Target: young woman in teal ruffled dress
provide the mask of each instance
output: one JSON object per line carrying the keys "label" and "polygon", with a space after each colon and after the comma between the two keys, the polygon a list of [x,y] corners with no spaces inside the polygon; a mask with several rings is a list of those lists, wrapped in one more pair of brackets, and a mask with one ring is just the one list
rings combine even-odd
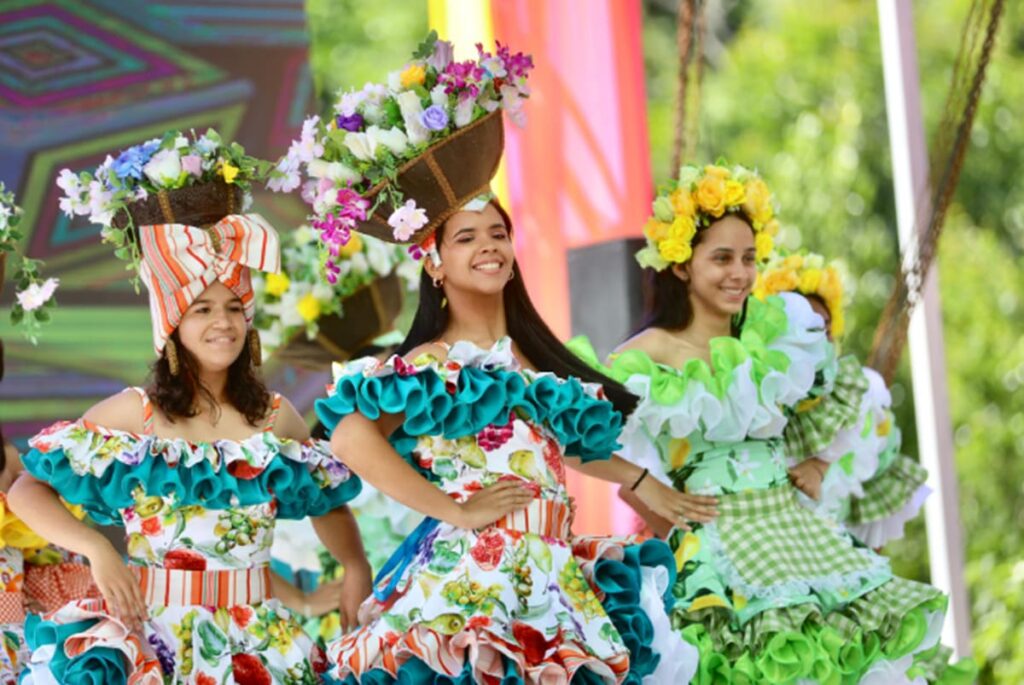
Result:
{"label": "young woman in teal ruffled dress", "polygon": [[933,587],[893,577],[887,561],[850,537],[840,527],[800,505],[789,473],[782,435],[788,420],[786,411],[808,396],[817,375],[835,362],[821,322],[803,297],[791,294],[760,301],[748,298],[756,278],[756,262],[770,254],[776,226],[767,186],[749,169],[683,167],[676,186],[654,202],[655,215],[644,228],[649,243],[637,259],[654,271],[646,326],[614,354],[607,372],[642,399],[623,431],[624,454],[684,491],[717,496],[719,513],[712,522],[695,524],[692,530],[674,529],[669,538],[680,571],[674,589],[673,625],[700,649],[699,683],[887,683],[970,682],[970,667],[946,667],[948,653],[936,646],[947,600]]}
{"label": "young woman in teal ruffled dress", "polygon": [[[149,388],[130,388],[95,405],[79,421],[59,423],[34,437],[23,460],[27,471],[10,491],[10,506],[44,537],[87,558],[103,599],[75,601],[53,611],[28,617],[25,632],[30,654],[22,683],[129,683],[314,685],[324,664],[291,612],[276,598],[289,590],[268,572],[275,519],[312,516],[327,545],[349,571],[340,607],[351,621],[369,590],[369,572],[353,520],[343,505],[358,493],[359,482],[331,453],[326,442],[311,441],[304,422],[286,399],[268,391],[253,368],[259,363],[258,338],[254,338],[250,267],[274,271],[279,263],[277,233],[259,216],[230,214],[208,228],[174,223],[137,226],[142,256],[141,277],[149,290],[157,358]],[[96,522],[126,528],[128,564],[103,535],[72,517],[59,499],[83,506]]]}
{"label": "young woman in teal ruffled dress", "polygon": [[510,219],[495,201],[476,200],[450,216],[431,237],[433,257],[424,261],[420,304],[410,333],[397,356],[383,362],[371,357],[353,361],[338,369],[330,396],[316,403],[318,417],[333,430],[332,447],[353,471],[391,497],[427,515],[427,519],[388,563],[361,612],[365,625],[328,646],[329,682],[362,683],[687,683],[696,667],[696,651],[671,631],[666,613],[675,572],[669,548],[659,540],[573,537],[564,467],[635,487],[639,497],[660,514],[673,519],[700,518],[710,511],[707,498],[678,494],[612,454],[632,396],[576,359],[550,332],[529,301],[513,254]]}

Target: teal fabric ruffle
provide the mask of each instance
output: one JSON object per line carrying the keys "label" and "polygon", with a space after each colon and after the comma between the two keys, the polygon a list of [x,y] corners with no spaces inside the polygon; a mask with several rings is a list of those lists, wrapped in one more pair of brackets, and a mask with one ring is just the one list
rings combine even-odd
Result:
{"label": "teal fabric ruffle", "polygon": [[550,374],[538,374],[529,378],[517,372],[466,367],[459,370],[455,383],[445,381],[431,365],[408,372],[391,372],[376,376],[358,372],[337,377],[332,395],[315,402],[316,414],[330,431],[346,416],[358,412],[373,421],[383,414],[404,414],[404,421],[390,438],[397,452],[408,458],[420,436],[440,436],[450,440],[476,434],[490,425],[506,425],[513,411],[530,422],[546,425],[568,454],[586,461],[608,458],[619,446],[617,438],[622,426],[622,417],[608,401],[591,396],[577,379],[562,379]]}
{"label": "teal fabric ruffle", "polygon": [[25,635],[26,643],[31,651],[47,645],[57,645],[49,664],[49,669],[56,681],[62,683],[80,683],[84,685],[123,685],[127,683],[128,675],[124,657],[120,651],[109,647],[94,647],[70,659],[61,647],[68,637],[83,632],[99,621],[95,619],[89,619],[67,624],[60,624],[42,619],[38,614],[28,614],[25,624]]}
{"label": "teal fabric ruffle", "polygon": [[[38,444],[22,458],[25,468],[35,477],[48,483],[69,502],[83,506],[93,519],[102,525],[120,525],[119,510],[134,504],[136,488],[140,487],[150,496],[176,496],[179,506],[198,505],[208,509],[220,509],[264,503],[276,499],[279,518],[299,519],[325,514],[354,498],[361,490],[361,481],[339,462],[330,458],[308,459],[300,455],[294,458],[281,454],[265,455],[259,468],[254,468],[242,457],[217,460],[217,468],[206,458],[196,461],[181,455],[169,461],[164,449],[169,441],[117,432],[100,433],[72,423],[64,431],[79,431],[52,442],[44,451]],[[245,465],[245,469],[234,468],[236,464]],[[69,449],[83,454],[68,454]]]}

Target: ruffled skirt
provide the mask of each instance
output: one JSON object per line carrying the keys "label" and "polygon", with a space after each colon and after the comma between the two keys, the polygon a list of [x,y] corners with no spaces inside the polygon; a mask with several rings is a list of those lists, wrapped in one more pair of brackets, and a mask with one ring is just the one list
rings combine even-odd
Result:
{"label": "ruffled skirt", "polygon": [[937,645],[947,599],[931,586],[893,577],[886,559],[865,548],[828,521],[799,505],[793,487],[781,487],[720,496],[717,521],[690,532],[675,530],[669,538],[680,574],[673,590],[677,600],[672,617],[674,627],[699,648],[700,662],[696,683],[770,683],[784,685],[799,683],[916,682],[971,682],[973,672],[970,663],[947,669],[948,652]]}
{"label": "ruffled skirt", "polygon": [[696,650],[671,630],[667,611],[674,571],[671,554],[664,542],[608,538],[578,538],[572,541],[493,526],[477,533],[441,524],[418,546],[414,560],[400,573],[392,594],[382,601],[372,597],[362,607],[363,627],[328,645],[328,683],[545,683],[641,683],[647,675],[655,682],[688,683],[696,667]]}
{"label": "ruffled skirt", "polygon": [[195,606],[154,607],[140,636],[111,615],[102,600],[75,601],[45,615],[30,615],[26,623],[26,640],[31,651],[22,685],[65,683],[94,685],[316,685],[325,666],[322,656],[288,611],[273,599],[260,604],[215,608]]}

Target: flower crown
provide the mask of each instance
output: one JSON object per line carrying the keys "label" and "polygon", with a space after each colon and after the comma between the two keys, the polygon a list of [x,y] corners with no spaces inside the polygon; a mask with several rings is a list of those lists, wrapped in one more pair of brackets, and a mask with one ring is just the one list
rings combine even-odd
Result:
{"label": "flower crown", "polygon": [[[499,43],[493,55],[477,44],[478,58],[460,62],[453,60],[453,46],[432,32],[402,70],[389,73],[386,84],[367,84],[361,89],[340,94],[330,118],[310,117],[304,122],[301,134],[272,173],[268,188],[285,193],[302,186],[302,196],[314,209],[310,224],[317,230],[326,253],[325,266],[329,282],[337,281],[340,251],[360,222],[365,222],[383,202],[393,208],[387,221],[395,242],[408,242],[433,219],[412,199],[407,199],[396,181],[403,168],[431,147],[500,108],[517,124],[523,124],[522,103],[529,94],[527,76],[533,67],[532,58]],[[430,252],[429,236],[420,236],[409,252],[417,259]]]}
{"label": "flower crown", "polygon": [[[43,279],[40,273],[41,261],[17,255],[17,246],[24,236],[18,229],[23,211],[16,205],[14,193],[7,190],[4,183],[0,180],[0,256],[6,256],[9,252],[12,265],[17,264],[12,279],[16,287],[15,297],[10,314],[11,325],[20,325],[26,337],[35,345],[42,325],[50,320],[50,311],[55,304],[53,296],[59,284],[59,279],[53,278]],[[0,268],[0,279],[4,278]]]}
{"label": "flower crown", "polygon": [[636,259],[641,265],[660,271],[673,264],[685,264],[692,256],[692,242],[698,230],[706,227],[726,214],[742,214],[754,229],[758,262],[767,259],[771,254],[778,229],[772,197],[767,185],[754,171],[737,165],[729,169],[719,165],[708,165],[702,168],[691,165],[681,167],[678,179],[670,183],[669,187],[658,195],[653,204],[653,216],[649,218],[643,229],[648,244],[636,254]]}
{"label": "flower crown", "polygon": [[115,256],[129,262],[132,269],[138,270],[139,254],[135,241],[130,239],[133,222],[128,207],[134,203],[145,200],[152,194],[221,181],[244,192],[243,209],[251,200],[249,193],[251,182],[266,177],[271,164],[247,155],[239,143],[224,144],[217,131],[210,129],[200,136],[191,131],[191,138],[178,131],[168,131],[162,138],[150,140],[121,151],[117,157],[108,156],[94,172],[83,171],[77,174],[66,168],[61,171],[56,184],[65,192],[59,206],[67,216],[88,216],[91,223],[102,226],[102,239],[115,245]]}
{"label": "flower crown", "polygon": [[841,272],[836,263],[827,263],[822,255],[812,253],[776,255],[764,266],[759,275],[753,291],[754,295],[760,299],[782,292],[798,292],[806,296],[816,296],[822,299],[829,311],[831,318],[831,335],[836,338],[842,335],[845,325],[843,309],[843,284]]}

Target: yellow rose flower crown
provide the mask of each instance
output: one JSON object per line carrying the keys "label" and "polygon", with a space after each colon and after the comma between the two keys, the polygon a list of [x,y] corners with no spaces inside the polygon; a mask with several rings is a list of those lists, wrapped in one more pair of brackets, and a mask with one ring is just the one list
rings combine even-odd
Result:
{"label": "yellow rose flower crown", "polygon": [[834,338],[838,338],[842,335],[845,325],[843,309],[843,285],[841,272],[834,262],[827,264],[823,256],[813,253],[776,255],[764,266],[759,275],[753,291],[754,296],[762,300],[771,295],[783,292],[798,292],[806,296],[818,296],[828,309],[831,317],[831,333]]}
{"label": "yellow rose flower crown", "polygon": [[679,178],[657,197],[653,204],[653,216],[649,218],[643,229],[648,244],[635,255],[639,265],[660,271],[674,264],[685,264],[692,256],[693,249],[692,242],[698,231],[727,214],[742,214],[754,230],[758,261],[765,261],[772,253],[778,228],[772,197],[768,187],[755,171],[737,165],[730,169],[720,165],[695,166],[687,165],[680,169]]}

